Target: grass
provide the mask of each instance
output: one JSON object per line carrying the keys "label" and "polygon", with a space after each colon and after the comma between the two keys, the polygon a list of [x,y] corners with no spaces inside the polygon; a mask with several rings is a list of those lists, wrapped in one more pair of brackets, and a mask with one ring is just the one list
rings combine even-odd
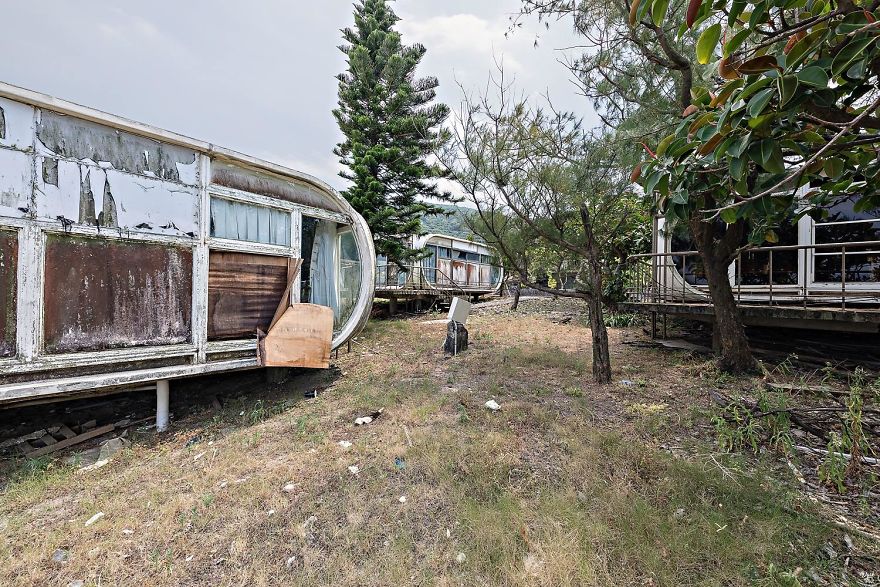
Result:
{"label": "grass", "polygon": [[[469,323],[473,345],[466,353],[447,360],[439,351],[445,327],[403,320],[371,323],[351,354],[340,354],[338,365],[344,375],[315,400],[294,400],[299,394],[233,404],[213,419],[205,416],[174,424],[178,432],[136,443],[103,469],[81,474],[47,459],[11,472],[0,499],[0,585],[66,584],[77,579],[88,585],[631,585],[788,585],[797,568],[837,572],[819,553],[829,541],[840,551],[843,536],[783,477],[763,464],[716,456],[710,439],[684,435],[702,427],[711,435],[709,412],[699,378],[689,378],[658,351],[619,345],[625,331],[611,330],[615,376],[645,381],[645,385],[596,387],[589,380],[589,332],[578,324],[558,325],[537,316],[476,316]],[[657,446],[674,438],[690,445],[692,457],[675,457]],[[353,418],[382,407],[385,411],[374,423],[355,428]],[[70,551],[68,563],[54,564],[50,558],[57,547]],[[492,396],[503,406],[497,413],[482,406]],[[99,510],[106,516],[87,528],[84,522]]]}

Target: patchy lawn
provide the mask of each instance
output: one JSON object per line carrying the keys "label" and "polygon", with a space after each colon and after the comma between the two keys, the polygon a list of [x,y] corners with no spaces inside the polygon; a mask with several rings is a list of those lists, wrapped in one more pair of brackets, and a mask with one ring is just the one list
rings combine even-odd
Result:
{"label": "patchy lawn", "polygon": [[[206,585],[757,585],[839,584],[848,559],[877,562],[876,543],[832,524],[830,513],[803,494],[796,480],[771,453],[759,458],[718,453],[711,419],[714,409],[705,389],[719,383],[709,364],[686,354],[622,344],[644,337],[638,328],[610,330],[616,384],[599,388],[590,382],[589,333],[579,316],[563,312],[513,315],[487,311],[471,317],[471,350],[447,360],[440,350],[446,325],[418,319],[372,322],[349,354],[341,353],[336,362],[342,374],[315,400],[303,400],[295,379],[275,399],[242,400],[219,411],[189,415],[161,437],[143,436],[103,468],[83,473],[52,460],[22,465],[10,473],[0,500],[0,584],[5,585]],[[376,421],[356,428],[354,418],[384,408]],[[729,389],[753,384],[748,380],[721,381]],[[502,406],[496,413],[483,406],[492,397]],[[104,516],[86,527],[86,522],[100,511]]]}

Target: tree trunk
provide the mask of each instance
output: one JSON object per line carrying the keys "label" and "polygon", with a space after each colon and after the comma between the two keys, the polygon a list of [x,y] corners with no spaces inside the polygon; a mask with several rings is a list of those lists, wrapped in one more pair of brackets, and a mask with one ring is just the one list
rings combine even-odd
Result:
{"label": "tree trunk", "polygon": [[520,296],[521,288],[521,284],[518,282],[511,282],[510,285],[513,289],[513,299],[510,308],[511,311],[516,311],[518,307]]}
{"label": "tree trunk", "polygon": [[601,298],[597,296],[592,296],[588,303],[590,319],[590,325],[592,336],[592,370],[594,379],[597,383],[604,384],[611,382],[611,371],[610,356],[608,338],[603,316]]}
{"label": "tree trunk", "polygon": [[754,371],[757,366],[749,345],[729,280],[728,268],[737,245],[744,234],[745,226],[743,222],[728,226],[719,240],[714,238],[715,227],[696,216],[690,220],[691,231],[705,270],[714,313],[713,336],[713,349],[716,353],[718,366],[723,371],[731,373],[745,373]]}
{"label": "tree trunk", "polygon": [[611,369],[607,330],[604,323],[602,304],[603,281],[602,276],[602,268],[587,206],[583,203],[580,210],[585,236],[585,249],[587,254],[589,286],[592,294],[588,301],[590,313],[590,322],[592,337],[592,366],[593,376],[596,383],[606,384],[611,382]]}

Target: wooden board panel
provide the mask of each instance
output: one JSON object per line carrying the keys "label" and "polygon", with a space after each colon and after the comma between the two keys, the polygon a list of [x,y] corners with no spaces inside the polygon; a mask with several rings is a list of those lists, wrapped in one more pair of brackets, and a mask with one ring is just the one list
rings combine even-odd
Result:
{"label": "wooden board panel", "polygon": [[257,328],[267,329],[288,283],[289,258],[243,253],[211,251],[209,261],[208,286],[208,340],[247,338],[255,337]]}
{"label": "wooden board panel", "polygon": [[16,349],[16,323],[17,301],[17,260],[18,250],[17,233],[0,230],[0,357],[14,356]]}
{"label": "wooden board panel", "polygon": [[333,332],[333,312],[331,308],[312,304],[295,304],[287,309],[278,321],[270,330],[260,344],[260,359],[263,366],[284,367],[328,368]]}
{"label": "wooden board panel", "polygon": [[46,248],[44,333],[46,350],[51,353],[183,343],[191,340],[193,249],[149,243],[58,235],[48,235]]}

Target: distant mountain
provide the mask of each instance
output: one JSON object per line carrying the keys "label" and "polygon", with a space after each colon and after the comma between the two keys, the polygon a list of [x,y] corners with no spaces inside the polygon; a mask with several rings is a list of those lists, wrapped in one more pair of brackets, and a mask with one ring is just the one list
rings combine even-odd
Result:
{"label": "distant mountain", "polygon": [[421,219],[422,231],[427,234],[436,233],[468,240],[483,241],[469,229],[466,219],[469,215],[476,214],[475,210],[460,206],[445,204],[433,204],[451,213],[450,215],[435,215],[423,216]]}

